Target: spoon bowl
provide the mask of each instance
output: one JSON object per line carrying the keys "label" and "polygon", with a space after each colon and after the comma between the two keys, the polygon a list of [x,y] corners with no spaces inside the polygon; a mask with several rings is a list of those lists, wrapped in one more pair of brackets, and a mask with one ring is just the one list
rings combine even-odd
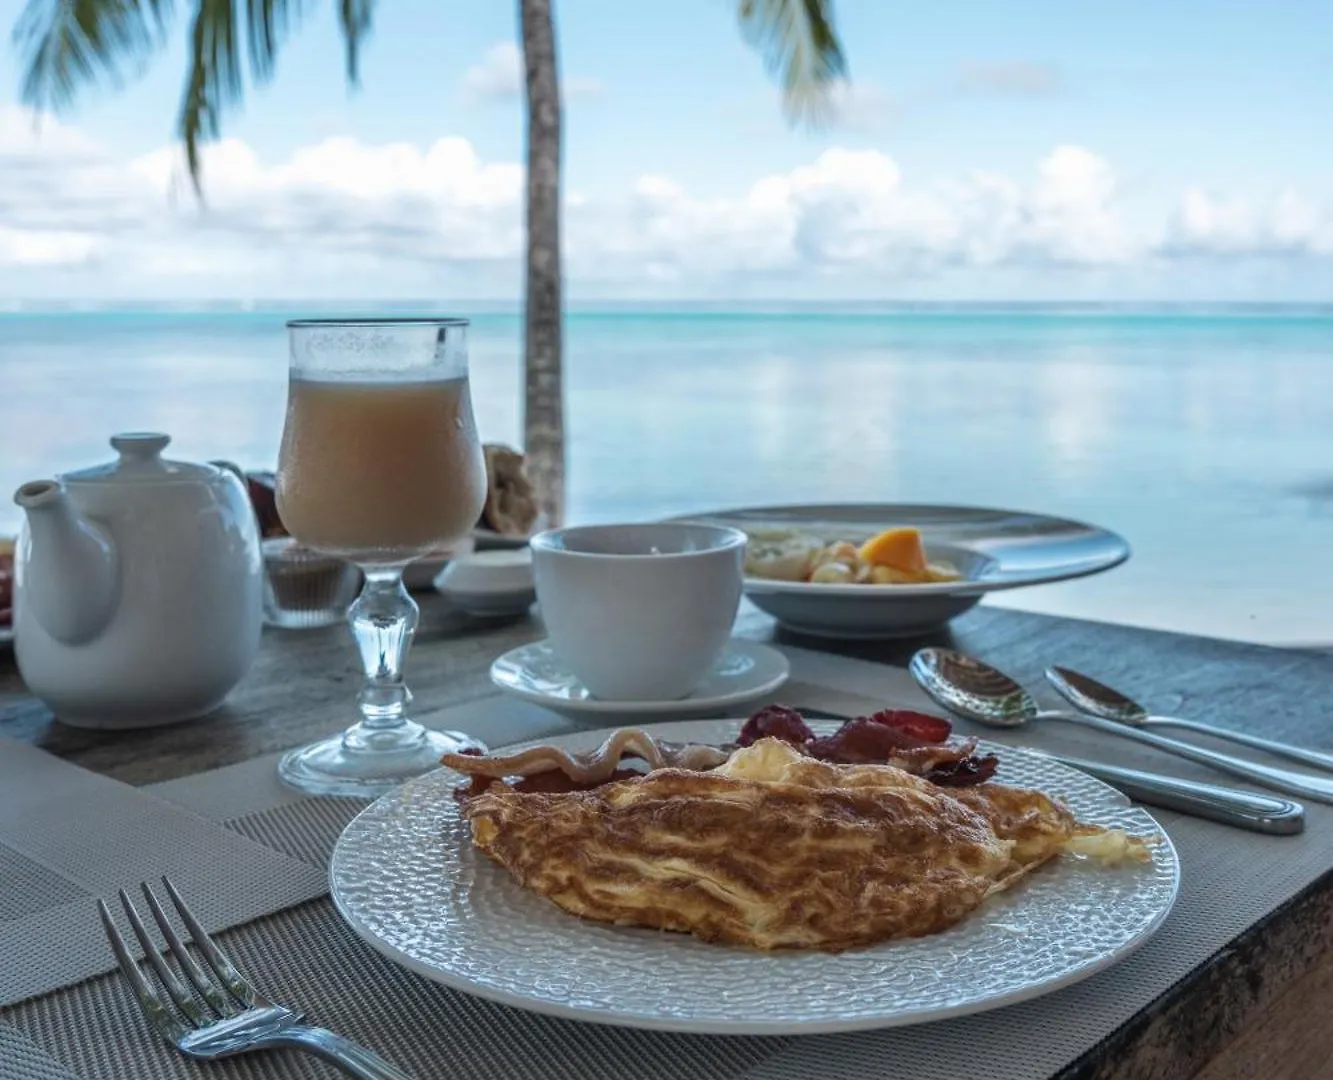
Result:
{"label": "spoon bowl", "polygon": [[1055,689],[1080,711],[1135,726],[1142,726],[1149,717],[1148,711],[1132,698],[1086,675],[1065,667],[1054,665],[1046,669],[1046,677]]}
{"label": "spoon bowl", "polygon": [[1126,695],[1086,675],[1065,667],[1053,666],[1046,670],[1046,678],[1062,696],[1083,713],[1140,729],[1174,728],[1236,743],[1327,772],[1333,772],[1333,756],[1326,752],[1182,718],[1152,715],[1141,705]]}
{"label": "spoon bowl", "polygon": [[1038,717],[1039,709],[1034,699],[1020,684],[994,667],[952,650],[931,647],[919,650],[910,661],[909,670],[920,686],[942,707],[981,724],[999,728],[1018,728]]}

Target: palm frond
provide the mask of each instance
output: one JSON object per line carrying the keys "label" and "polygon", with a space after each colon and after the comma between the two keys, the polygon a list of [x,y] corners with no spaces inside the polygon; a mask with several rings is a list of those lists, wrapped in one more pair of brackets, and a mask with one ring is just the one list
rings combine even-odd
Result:
{"label": "palm frond", "polygon": [[[191,28],[189,69],[178,127],[185,148],[188,167],[196,192],[201,191],[200,142],[219,137],[223,112],[242,102],[247,83],[242,67],[239,23],[243,17],[251,81],[261,85],[273,76],[278,55],[290,29],[304,13],[305,0],[195,0],[196,8]],[[355,84],[360,44],[370,30],[376,0],[338,0],[340,23],[346,44],[348,80]]]}
{"label": "palm frond", "polygon": [[350,83],[356,84],[359,76],[359,50],[362,39],[368,35],[371,27],[375,4],[375,0],[340,0],[340,20],[345,44],[347,76]]}
{"label": "palm frond", "polygon": [[[220,119],[225,106],[239,102],[244,92],[235,0],[198,0],[190,34],[190,60],[178,129],[185,145],[188,168],[197,193],[201,191],[199,150],[200,136],[214,140],[220,133]],[[255,34],[252,23],[252,40],[262,40],[262,32]],[[271,51],[265,61],[272,71],[273,55]],[[261,5],[273,0],[260,0]]]}
{"label": "palm frond", "polygon": [[173,0],[28,0],[11,37],[25,64],[21,93],[23,102],[39,110],[59,109],[71,103],[80,86],[103,79],[119,84],[129,70],[140,67],[161,45],[172,14]]}
{"label": "palm frond", "polygon": [[[82,86],[106,78],[118,84],[130,70],[142,65],[162,44],[177,0],[29,0],[13,32],[13,41],[26,62],[22,99],[36,109],[58,109],[69,104]],[[306,7],[306,0],[192,0],[188,68],[178,124],[193,185],[200,191],[200,149],[202,142],[219,137],[223,113],[243,100],[247,82],[242,53],[247,54],[250,82],[261,85],[273,76],[279,51]],[[370,31],[376,0],[336,0],[346,51],[348,80],[356,83],[360,46]]]}
{"label": "palm frond", "polygon": [[835,31],[831,0],[740,0],[739,17],[743,34],[763,55],[769,72],[777,75],[783,91],[783,108],[791,120],[817,122],[827,116],[830,106],[829,89],[847,74],[846,62]]}
{"label": "palm frond", "polygon": [[270,0],[247,0],[246,15],[248,52],[252,74],[255,81],[260,84],[272,77],[277,52],[284,40],[291,20],[300,15],[299,3],[275,3]]}

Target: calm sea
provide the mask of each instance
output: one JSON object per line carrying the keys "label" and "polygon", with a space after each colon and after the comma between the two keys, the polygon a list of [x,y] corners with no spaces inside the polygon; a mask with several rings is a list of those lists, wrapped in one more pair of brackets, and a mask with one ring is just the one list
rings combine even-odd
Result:
{"label": "calm sea", "polygon": [[[583,521],[637,518],[740,504],[858,500],[952,502],[1042,511],[1094,521],[1122,532],[1136,549],[1130,564],[1098,578],[1011,594],[1003,603],[1038,610],[1271,642],[1333,642],[1333,309],[1192,311],[778,309],[743,311],[622,309],[572,312],[568,322],[569,517]],[[271,467],[279,440],[285,396],[285,319],[291,311],[62,311],[0,314],[0,488],[108,458],[107,437],[118,430],[153,429],[172,433],[176,455],[191,458],[226,457],[253,467]],[[474,399],[484,439],[514,443],[520,431],[520,322],[511,311],[475,314],[471,351]],[[0,530],[18,525],[7,496],[0,505]]]}

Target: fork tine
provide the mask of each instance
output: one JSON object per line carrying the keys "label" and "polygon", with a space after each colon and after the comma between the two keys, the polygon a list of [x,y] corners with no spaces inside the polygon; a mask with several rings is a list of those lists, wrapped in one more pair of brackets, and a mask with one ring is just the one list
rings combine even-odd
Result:
{"label": "fork tine", "polygon": [[239,1001],[248,1007],[266,1003],[251,984],[243,977],[215,944],[189,909],[169,879],[164,876],[162,880],[164,886],[196,945],[228,991]]}
{"label": "fork tine", "polygon": [[222,1017],[230,1017],[239,1011],[233,1002],[203,970],[181,940],[148,883],[144,882],[141,887],[147,903],[172,954],[186,976],[212,1008]]}
{"label": "fork tine", "polygon": [[170,969],[146,929],[128,894],[124,889],[119,889],[118,894],[129,922],[144,951],[145,958],[156,973],[168,995],[193,1026],[199,1027],[209,1022],[192,993]]}
{"label": "fork tine", "polygon": [[105,902],[99,898],[97,905],[106,935],[120,967],[133,990],[144,1016],[165,1040],[173,1044],[188,1033],[189,1029],[179,1021],[153,989],[136,962],[131,956]]}

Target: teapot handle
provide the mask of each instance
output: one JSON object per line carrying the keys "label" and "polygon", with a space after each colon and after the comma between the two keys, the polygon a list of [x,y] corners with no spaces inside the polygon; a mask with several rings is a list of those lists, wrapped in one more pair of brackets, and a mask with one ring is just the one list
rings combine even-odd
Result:
{"label": "teapot handle", "polygon": [[243,485],[247,483],[247,478],[243,470],[236,464],[227,460],[217,459],[209,460],[209,464],[232,473],[241,481]]}

